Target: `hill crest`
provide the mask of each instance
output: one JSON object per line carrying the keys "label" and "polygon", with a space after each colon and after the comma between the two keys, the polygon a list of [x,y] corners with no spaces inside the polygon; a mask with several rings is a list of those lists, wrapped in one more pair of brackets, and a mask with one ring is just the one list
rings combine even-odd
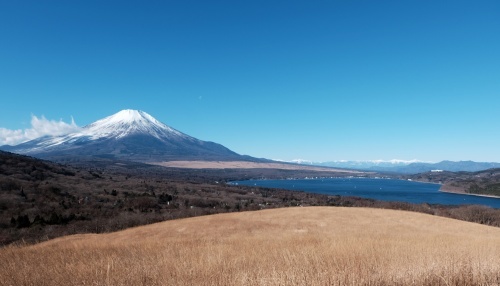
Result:
{"label": "hill crest", "polygon": [[[310,207],[306,208],[289,208],[215,215],[170,221],[107,234],[64,237],[29,247],[0,249],[0,258],[8,266],[0,270],[0,276],[5,277],[7,286],[21,280],[26,284],[43,285],[46,280],[54,284],[67,285],[75,281],[81,284],[144,285],[322,285],[410,285],[497,285],[500,268],[500,229],[450,219],[404,211],[357,208]],[[38,267],[42,263],[48,267]]]}

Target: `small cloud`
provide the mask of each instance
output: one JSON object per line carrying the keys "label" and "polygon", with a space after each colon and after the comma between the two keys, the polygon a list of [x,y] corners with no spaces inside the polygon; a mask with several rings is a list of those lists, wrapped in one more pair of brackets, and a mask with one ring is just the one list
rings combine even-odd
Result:
{"label": "small cloud", "polygon": [[70,123],[66,123],[60,119],[59,121],[46,119],[44,116],[38,117],[32,114],[31,119],[31,128],[14,130],[4,128],[0,128],[0,145],[15,145],[47,135],[52,136],[58,136],[67,134],[78,131],[81,129],[78,127],[72,118]]}

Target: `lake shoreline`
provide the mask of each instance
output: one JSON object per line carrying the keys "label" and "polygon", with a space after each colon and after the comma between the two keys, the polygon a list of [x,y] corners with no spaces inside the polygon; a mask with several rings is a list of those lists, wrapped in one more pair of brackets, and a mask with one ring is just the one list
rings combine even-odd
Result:
{"label": "lake shoreline", "polygon": [[467,193],[463,187],[455,186],[450,185],[449,183],[444,183],[446,184],[441,184],[441,188],[439,190],[440,192],[456,194],[467,195],[481,197],[491,198],[500,199],[500,196],[491,195],[485,194],[479,194]]}
{"label": "lake shoreline", "polygon": [[458,191],[447,190],[439,189],[439,192],[454,194],[465,195],[481,197],[485,197],[490,198],[500,199],[500,196],[489,195],[483,194],[474,194]]}

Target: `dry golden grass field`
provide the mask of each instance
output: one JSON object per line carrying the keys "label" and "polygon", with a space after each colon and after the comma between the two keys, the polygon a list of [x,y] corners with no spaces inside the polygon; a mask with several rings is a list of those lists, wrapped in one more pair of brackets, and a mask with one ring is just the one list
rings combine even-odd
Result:
{"label": "dry golden grass field", "polygon": [[362,208],[306,207],[223,214],[169,221],[108,234],[68,236],[30,246],[10,246],[0,249],[0,285],[6,285],[500,285],[500,228],[492,227],[418,213],[390,210]]}

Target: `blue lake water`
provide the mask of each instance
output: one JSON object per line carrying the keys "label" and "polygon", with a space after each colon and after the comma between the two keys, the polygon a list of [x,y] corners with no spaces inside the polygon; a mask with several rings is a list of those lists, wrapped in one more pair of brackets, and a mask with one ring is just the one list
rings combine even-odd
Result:
{"label": "blue lake water", "polygon": [[242,185],[284,189],[291,190],[330,195],[354,196],[386,201],[398,201],[414,203],[427,203],[432,204],[455,205],[472,204],[489,206],[495,208],[500,208],[500,198],[492,198],[439,192],[440,185],[435,184],[401,180],[387,179],[347,178],[332,178],[330,179],[306,179],[284,180],[252,180],[232,182]]}

